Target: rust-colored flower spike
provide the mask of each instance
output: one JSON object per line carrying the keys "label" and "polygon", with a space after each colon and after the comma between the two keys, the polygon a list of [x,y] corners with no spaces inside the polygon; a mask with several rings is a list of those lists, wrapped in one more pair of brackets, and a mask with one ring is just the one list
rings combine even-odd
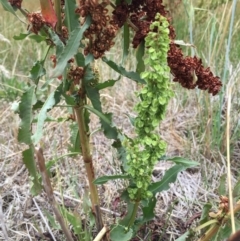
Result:
{"label": "rust-colored flower spike", "polygon": [[30,27],[30,31],[34,32],[35,34],[39,34],[38,33],[44,25],[46,23],[41,14],[39,13],[29,13],[28,16],[27,16],[31,26]]}
{"label": "rust-colored flower spike", "polygon": [[80,14],[81,17],[84,18],[89,14],[90,14],[92,18],[92,22],[90,26],[84,33],[85,38],[86,38],[90,41],[84,50],[84,54],[86,55],[90,53],[97,59],[103,56],[105,52],[109,50],[114,44],[113,39],[115,38],[118,28],[118,22],[114,22],[111,18],[108,11],[107,6],[108,1],[102,1],[101,3],[95,0],[80,0],[79,8],[76,9],[76,13]]}
{"label": "rust-colored flower spike", "polygon": [[80,81],[83,77],[84,73],[84,69],[82,67],[78,67],[72,66],[71,67],[68,74],[68,79],[73,81],[75,85],[79,85],[80,83]]}
{"label": "rust-colored flower spike", "polygon": [[174,43],[170,43],[170,49],[168,53],[168,64],[171,70],[171,72],[174,77],[173,81],[178,82],[184,87],[189,89],[193,89],[197,86],[199,89],[206,90],[211,94],[216,95],[220,91],[222,84],[219,77],[213,75],[209,67],[205,69],[203,65],[201,59],[197,58],[196,56],[192,57],[184,57],[181,48]]}
{"label": "rust-colored flower spike", "polygon": [[8,1],[11,5],[12,6],[14,7],[21,8],[22,0],[8,0]]}
{"label": "rust-colored flower spike", "polygon": [[133,24],[137,29],[137,30],[133,39],[132,43],[134,48],[138,48],[137,47],[143,40],[147,35],[149,31],[149,27],[150,25],[154,20],[157,13],[159,13],[164,16],[166,17],[167,13],[162,2],[162,0],[133,0],[131,4],[129,5],[130,19]]}

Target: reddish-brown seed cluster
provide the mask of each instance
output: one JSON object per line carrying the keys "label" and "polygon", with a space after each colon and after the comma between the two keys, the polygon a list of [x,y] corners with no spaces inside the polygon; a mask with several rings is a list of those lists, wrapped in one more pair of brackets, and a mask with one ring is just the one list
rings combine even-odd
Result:
{"label": "reddish-brown seed cluster", "polygon": [[150,24],[154,21],[155,17],[156,14],[159,13],[164,16],[166,16],[167,12],[164,7],[162,3],[162,0],[143,0],[137,1],[139,0],[133,0],[129,7],[130,16],[130,20],[137,29],[132,42],[134,48],[135,48],[141,43],[148,33],[149,31]]}
{"label": "reddish-brown seed cluster", "polygon": [[168,53],[168,64],[171,70],[171,72],[174,77],[173,81],[178,82],[184,87],[189,89],[193,89],[197,86],[199,89],[206,90],[211,94],[216,95],[220,91],[222,84],[219,77],[213,75],[209,67],[205,69],[203,65],[201,59],[197,58],[196,56],[192,57],[184,57],[181,48],[174,43],[170,43],[170,49]]}
{"label": "reddish-brown seed cluster", "polygon": [[35,34],[39,34],[38,33],[44,25],[46,23],[41,14],[39,13],[29,13],[27,16],[30,23],[30,31],[34,32]]}
{"label": "reddish-brown seed cluster", "polygon": [[74,66],[71,66],[71,67],[68,74],[68,79],[73,81],[75,85],[79,85],[80,83],[80,81],[83,77],[84,73],[84,69],[82,67],[76,66],[78,67]]}
{"label": "reddish-brown seed cluster", "polygon": [[12,6],[14,7],[21,8],[22,0],[8,0],[8,1],[11,5]]}
{"label": "reddish-brown seed cluster", "polygon": [[108,9],[106,7],[109,1],[102,1],[99,4],[97,0],[80,0],[80,7],[76,9],[76,13],[80,14],[81,17],[85,18],[89,14],[91,14],[92,22],[89,28],[85,31],[84,35],[89,41],[88,46],[84,50],[84,54],[86,55],[89,53],[93,54],[95,59],[102,57],[104,53],[110,49],[114,45],[113,39],[115,38],[118,28],[117,24],[110,24],[110,17],[108,13]]}

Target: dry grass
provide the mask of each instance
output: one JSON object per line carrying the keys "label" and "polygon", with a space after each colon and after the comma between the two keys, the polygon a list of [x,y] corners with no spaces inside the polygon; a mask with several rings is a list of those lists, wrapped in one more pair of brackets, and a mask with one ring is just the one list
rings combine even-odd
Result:
{"label": "dry grass", "polygon": [[[224,153],[217,149],[212,149],[210,155],[206,157],[205,153],[206,145],[204,137],[206,133],[201,131],[202,124],[206,130],[208,117],[203,125],[203,107],[200,100],[204,94],[200,94],[196,91],[186,91],[179,88],[176,83],[172,85],[175,90],[175,96],[170,102],[166,117],[159,128],[159,132],[168,145],[167,156],[182,156],[197,161],[201,164],[199,168],[192,169],[179,174],[177,182],[171,185],[171,189],[157,195],[156,217],[155,222],[159,236],[164,240],[173,241],[185,231],[187,224],[196,225],[194,221],[188,223],[195,214],[202,211],[203,205],[210,201],[217,208],[218,194],[217,190],[221,175],[226,173],[226,158]],[[27,171],[21,160],[21,152],[24,147],[17,143],[17,133],[19,118],[13,112],[9,103],[1,99],[0,112],[0,218],[0,240],[7,240],[6,235],[12,240],[35,240],[44,233],[49,233],[49,228],[57,240],[64,240],[60,232],[49,226],[46,215],[46,210],[51,210],[44,194],[32,198],[29,191],[30,187]],[[83,220],[88,220],[84,206],[84,196],[87,191],[87,182],[81,157],[72,158],[65,157],[58,160],[52,169],[52,181],[58,202],[74,209]],[[121,79],[114,87],[100,94],[106,111],[113,112],[114,121],[119,128],[129,135],[134,134],[126,114],[134,115],[132,109],[137,100],[134,94],[138,87],[131,80]],[[36,46],[29,39],[19,43],[12,42],[11,48],[6,41],[3,46],[5,50],[1,52],[2,60],[0,64],[4,66],[14,75],[23,75],[32,65],[32,61],[42,56],[44,49]],[[93,133],[91,141],[96,171],[96,176],[110,175],[118,173],[120,169],[115,150],[111,148],[111,141],[106,139],[101,132],[94,132],[99,126],[99,119],[91,114],[91,129]],[[52,123],[46,125],[44,136],[42,143],[46,160],[52,160],[68,152],[69,134],[68,123]],[[99,187],[102,207],[120,213],[124,212],[124,205],[120,205],[116,211],[114,208],[114,202],[120,195],[119,191],[125,187],[125,183],[121,181],[113,181]],[[240,117],[239,95],[238,91],[240,83],[240,72],[237,66],[231,74],[235,79],[234,97],[232,101],[234,114],[232,117],[235,124]],[[4,32],[4,36],[8,39],[21,31],[15,27],[18,21],[10,17],[4,11],[3,15],[11,19],[11,24],[0,25]],[[153,181],[161,180],[161,178],[171,165],[169,162],[159,161],[153,173]],[[234,160],[233,169],[239,170],[240,137],[236,136],[232,144],[233,150],[232,160]],[[106,69],[105,65],[99,65],[100,74],[104,77],[117,78],[115,74]],[[49,113],[54,117],[62,117],[67,115],[67,110],[56,108]],[[105,212],[104,217],[106,223],[112,223],[115,219],[113,214]],[[30,57],[27,61],[24,56],[27,50]],[[115,52],[111,54],[113,58],[119,54]],[[26,76],[22,76],[21,80],[26,81]],[[217,101],[211,97],[211,102]],[[7,234],[3,231],[6,226]],[[35,5],[31,7],[36,9]],[[238,177],[234,176],[234,180]]]}

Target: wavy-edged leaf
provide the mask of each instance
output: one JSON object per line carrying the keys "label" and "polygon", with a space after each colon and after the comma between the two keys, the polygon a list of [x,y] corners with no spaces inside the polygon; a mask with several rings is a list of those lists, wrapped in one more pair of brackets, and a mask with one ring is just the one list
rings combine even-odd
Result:
{"label": "wavy-edged leaf", "polygon": [[14,9],[8,1],[9,0],[0,0],[1,3],[4,9],[5,10],[15,15],[16,16],[17,16],[14,10]]}
{"label": "wavy-edged leaf", "polygon": [[125,23],[123,29],[123,54],[122,63],[124,63],[124,62],[127,57],[129,53],[130,39],[130,32],[129,27],[127,23]]}
{"label": "wavy-edged leaf", "polygon": [[122,66],[117,65],[114,61],[110,60],[109,60],[105,57],[102,58],[102,59],[107,65],[113,69],[118,73],[124,76],[137,82],[138,83],[144,84],[146,83],[144,79],[143,80],[137,72],[130,71],[126,71],[126,69]]}
{"label": "wavy-edged leaf", "polygon": [[34,196],[40,193],[42,189],[42,186],[39,181],[38,176],[36,165],[36,163],[34,159],[34,147],[32,146],[28,149],[23,151],[22,154],[23,161],[32,179],[33,185],[31,189],[31,192]]}
{"label": "wavy-edged leaf", "polygon": [[88,66],[85,70],[85,74],[83,79],[85,88],[86,90],[87,96],[91,101],[92,104],[94,108],[93,108],[89,106],[85,106],[85,108],[89,110],[95,114],[100,118],[101,125],[104,133],[107,138],[112,139],[117,139],[118,133],[116,127],[112,127],[112,114],[110,113],[103,113],[102,110],[101,104],[99,91],[96,86],[96,78],[90,66],[88,64]]}
{"label": "wavy-edged leaf", "polygon": [[93,183],[97,185],[100,185],[105,183],[110,180],[123,179],[128,179],[129,177],[129,176],[125,174],[120,174],[122,175],[118,175],[104,176],[100,177],[96,179],[95,179]]}
{"label": "wavy-edged leaf", "polygon": [[65,10],[64,8],[65,14],[65,21],[64,19],[65,24],[67,27],[69,32],[71,32],[80,25],[79,20],[79,15],[75,13],[76,7],[76,1],[74,0],[67,0],[69,1],[65,1]]}
{"label": "wavy-edged leaf", "polygon": [[172,183],[174,183],[176,181],[178,173],[186,169],[186,167],[182,165],[175,165],[168,170],[167,170],[161,181],[153,183],[149,185],[149,191],[150,191],[154,194],[155,194],[162,191],[167,190],[170,188],[169,184]]}
{"label": "wavy-edged leaf", "polygon": [[79,130],[77,123],[74,123],[70,125],[71,134],[70,136],[70,140],[69,151],[72,152],[76,152],[81,153],[81,149]]}
{"label": "wavy-edged leaf", "polygon": [[56,47],[56,55],[58,56],[63,52],[64,46],[63,42],[61,40],[57,34],[49,28],[48,31],[49,35],[50,33],[51,40],[52,40]]}
{"label": "wavy-edged leaf", "polygon": [[40,0],[41,12],[44,19],[47,23],[48,23],[54,28],[57,22],[57,17],[52,4],[51,0]]}
{"label": "wavy-edged leaf", "polygon": [[44,61],[38,61],[36,62],[35,62],[31,70],[30,71],[30,75],[29,77],[33,80],[36,85],[38,85],[39,79],[46,74],[46,71],[43,65],[44,65]]}
{"label": "wavy-edged leaf", "polygon": [[36,100],[35,93],[35,88],[36,87],[32,86],[22,95],[20,104],[19,105],[19,115],[21,119],[21,121],[18,134],[18,141],[29,145],[32,143],[31,138],[31,126],[33,118],[32,109],[33,106]]}
{"label": "wavy-edged leaf", "polygon": [[145,65],[143,59],[143,58],[145,51],[145,43],[143,40],[137,48],[136,53],[137,64],[136,71],[136,72],[140,74],[141,73],[144,71],[145,71]]}
{"label": "wavy-edged leaf", "polygon": [[51,109],[58,103],[60,102],[60,98],[62,93],[62,88],[63,84],[61,84],[55,91],[50,94],[45,102],[38,115],[38,119],[36,131],[34,135],[32,136],[32,140],[34,144],[37,144],[41,138],[43,134],[43,129],[44,123],[47,117],[47,112]]}
{"label": "wavy-edged leaf", "polygon": [[57,64],[55,68],[54,68],[52,72],[51,77],[56,77],[60,76],[63,72],[66,66],[69,59],[70,59],[77,53],[80,42],[86,29],[90,26],[91,22],[91,18],[90,15],[88,15],[83,26],[77,28],[72,31],[70,35],[66,45],[62,52],[60,56],[57,56]]}
{"label": "wavy-edged leaf", "polygon": [[118,138],[118,132],[116,127],[112,126],[112,113],[103,113],[90,106],[85,105],[84,108],[88,109],[88,110],[97,115],[100,119],[102,128],[105,136],[109,139],[113,139],[117,140]]}

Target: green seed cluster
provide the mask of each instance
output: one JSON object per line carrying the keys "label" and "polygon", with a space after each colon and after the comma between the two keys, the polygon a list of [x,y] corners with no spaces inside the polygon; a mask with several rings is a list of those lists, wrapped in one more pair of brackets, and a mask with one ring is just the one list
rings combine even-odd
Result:
{"label": "green seed cluster", "polygon": [[167,19],[159,14],[157,14],[155,19],[156,21],[151,24],[150,31],[145,39],[146,56],[144,62],[148,69],[147,71],[143,72],[141,76],[146,82],[146,84],[138,94],[137,94],[141,100],[135,107],[135,109],[138,114],[134,123],[137,136],[134,140],[126,140],[125,145],[127,152],[128,171],[135,184],[128,189],[131,200],[138,200],[151,197],[152,193],[148,191],[148,187],[151,181],[151,175],[154,165],[161,156],[165,153],[166,145],[159,135],[154,133],[155,130],[159,123],[164,117],[169,100],[173,94],[170,88],[169,75],[170,77],[170,70],[167,63],[167,55],[169,48],[170,41],[169,36],[168,22]]}

